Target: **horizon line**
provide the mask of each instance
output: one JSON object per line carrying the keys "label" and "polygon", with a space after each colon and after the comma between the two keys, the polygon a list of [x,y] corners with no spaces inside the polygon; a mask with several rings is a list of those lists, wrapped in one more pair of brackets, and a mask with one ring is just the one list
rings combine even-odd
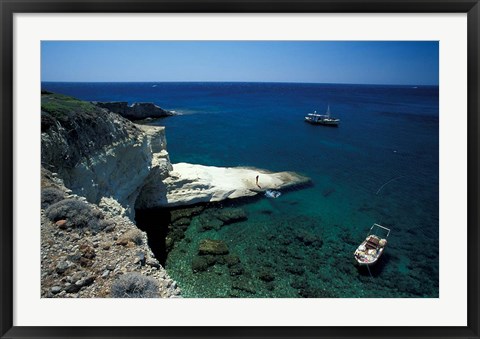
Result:
{"label": "horizon line", "polygon": [[48,80],[41,80],[41,83],[106,83],[266,83],[289,84],[319,84],[342,85],[360,85],[383,86],[434,86],[438,87],[440,84],[399,84],[377,83],[359,83],[337,82],[339,83],[331,82],[312,82],[290,81],[150,81],[152,80],[146,81],[70,81]]}

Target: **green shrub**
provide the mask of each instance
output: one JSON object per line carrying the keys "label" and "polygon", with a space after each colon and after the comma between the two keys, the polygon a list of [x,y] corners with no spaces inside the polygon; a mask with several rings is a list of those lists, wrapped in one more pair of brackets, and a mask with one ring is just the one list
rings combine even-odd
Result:
{"label": "green shrub", "polygon": [[111,291],[111,296],[115,298],[159,298],[159,287],[157,282],[154,278],[141,275],[141,274],[133,272],[121,276],[112,284]]}
{"label": "green shrub", "polygon": [[41,209],[45,209],[51,205],[60,201],[64,199],[65,197],[65,193],[61,190],[54,187],[48,187],[41,190]]}
{"label": "green shrub", "polygon": [[79,112],[93,112],[99,109],[96,106],[89,102],[83,101],[75,98],[60,94],[51,94],[42,96],[41,108],[43,112],[47,112],[53,117],[62,121],[66,121],[69,117]]}

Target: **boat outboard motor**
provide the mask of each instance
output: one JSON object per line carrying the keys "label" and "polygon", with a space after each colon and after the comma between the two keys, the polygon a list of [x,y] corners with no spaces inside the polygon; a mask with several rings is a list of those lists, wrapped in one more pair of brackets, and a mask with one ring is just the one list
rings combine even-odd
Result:
{"label": "boat outboard motor", "polygon": [[281,194],[281,192],[272,190],[268,190],[265,192],[265,196],[268,198],[278,198]]}

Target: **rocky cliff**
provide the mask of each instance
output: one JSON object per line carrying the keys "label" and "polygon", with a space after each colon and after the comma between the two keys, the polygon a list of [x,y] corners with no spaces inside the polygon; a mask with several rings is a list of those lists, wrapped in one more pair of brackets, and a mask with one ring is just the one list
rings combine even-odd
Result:
{"label": "rocky cliff", "polygon": [[160,181],[166,178],[171,167],[166,147],[165,132],[164,127],[149,127],[136,125],[119,115],[86,102],[55,94],[44,94],[42,98],[42,121],[41,148],[42,166],[48,170],[57,173],[69,189],[93,203],[99,203],[105,198],[113,198],[123,206],[128,216],[133,216],[135,200],[147,179]]}
{"label": "rocky cliff", "polygon": [[112,112],[119,114],[124,117],[131,120],[140,120],[148,118],[159,118],[169,116],[174,114],[174,113],[163,109],[160,107],[152,103],[134,103],[130,105],[126,102],[94,102],[94,104],[102,108],[104,108]]}
{"label": "rocky cliff", "polygon": [[164,128],[135,125],[117,114],[89,103],[66,96],[42,92],[41,120],[42,201],[41,220],[41,297],[176,297],[181,291],[157,260],[149,247],[147,235],[133,223],[134,203],[144,184],[150,180],[161,181],[167,177],[171,166],[166,148]]}

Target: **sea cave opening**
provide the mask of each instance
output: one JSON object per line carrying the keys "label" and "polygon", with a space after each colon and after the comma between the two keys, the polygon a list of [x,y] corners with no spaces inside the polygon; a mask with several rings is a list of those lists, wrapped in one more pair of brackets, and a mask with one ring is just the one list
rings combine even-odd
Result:
{"label": "sea cave opening", "polygon": [[168,226],[171,221],[171,214],[169,209],[165,208],[151,208],[147,209],[135,209],[135,219],[137,227],[147,233],[149,246],[156,258],[164,268],[168,254],[166,244],[166,238],[168,231]]}

